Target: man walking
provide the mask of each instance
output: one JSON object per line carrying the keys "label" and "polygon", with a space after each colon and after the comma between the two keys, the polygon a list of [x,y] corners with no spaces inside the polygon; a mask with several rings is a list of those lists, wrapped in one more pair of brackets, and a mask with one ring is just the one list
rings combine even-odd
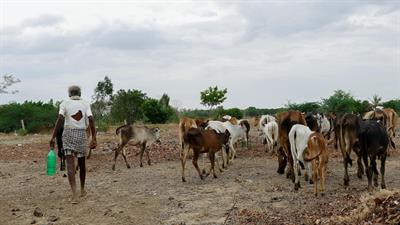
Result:
{"label": "man walking", "polygon": [[97,144],[96,139],[95,124],[89,103],[81,99],[81,90],[79,86],[70,86],[68,90],[69,99],[62,102],[60,105],[59,115],[50,142],[50,147],[54,149],[55,145],[54,140],[58,131],[64,122],[64,129],[62,137],[63,146],[66,158],[68,179],[72,190],[72,195],[71,204],[78,204],[78,196],[76,188],[75,173],[75,156],[78,160],[78,165],[80,169],[81,198],[86,195],[85,187],[86,169],[85,161],[86,153],[86,129],[89,124],[91,134],[90,149],[95,149]]}

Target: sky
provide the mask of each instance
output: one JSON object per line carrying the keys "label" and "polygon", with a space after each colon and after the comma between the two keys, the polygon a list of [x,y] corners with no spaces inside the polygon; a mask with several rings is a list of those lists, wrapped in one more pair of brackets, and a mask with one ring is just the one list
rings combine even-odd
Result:
{"label": "sky", "polygon": [[400,1],[356,1],[334,0],[308,1],[123,1],[79,1],[75,0],[63,1],[56,0],[38,1],[0,0],[0,75],[12,74],[22,81],[12,86],[10,90],[19,90],[16,94],[0,94],[0,104],[30,100],[36,101],[61,100],[66,98],[68,86],[75,84],[81,85],[83,97],[90,101],[97,82],[109,75],[114,85],[114,90],[125,89],[140,89],[150,97],[159,98],[164,92],[169,95],[174,106],[181,108],[204,108],[200,103],[200,92],[213,85],[228,89],[227,99],[222,106],[245,108],[251,106],[264,108],[281,107],[289,101],[294,102],[318,101],[333,94],[334,90],[341,89],[351,92],[356,98],[369,99],[376,93],[385,100],[400,98]]}

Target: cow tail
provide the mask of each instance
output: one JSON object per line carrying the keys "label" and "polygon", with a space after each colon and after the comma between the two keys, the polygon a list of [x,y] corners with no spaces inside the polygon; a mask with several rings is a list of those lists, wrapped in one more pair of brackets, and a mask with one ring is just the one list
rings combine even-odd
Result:
{"label": "cow tail", "polygon": [[[321,152],[322,154],[322,149],[320,145],[319,147],[319,151],[316,155],[309,158],[306,156],[304,156],[304,160],[307,161],[311,161],[315,159],[320,156]],[[314,135],[312,138],[311,136],[311,141],[312,141],[314,145],[319,145],[317,138]]]}
{"label": "cow tail", "polygon": [[120,129],[126,126],[127,125],[123,125],[119,127],[116,129],[116,135],[119,135],[120,131]]}
{"label": "cow tail", "polygon": [[293,145],[296,156],[297,159],[296,159],[300,165],[302,169],[305,169],[304,164],[298,159],[297,154],[296,139],[296,137],[297,135],[295,130],[294,137],[294,147]]}

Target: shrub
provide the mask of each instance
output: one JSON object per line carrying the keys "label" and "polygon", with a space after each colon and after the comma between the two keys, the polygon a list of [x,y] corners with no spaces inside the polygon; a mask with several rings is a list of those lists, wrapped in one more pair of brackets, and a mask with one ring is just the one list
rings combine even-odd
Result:
{"label": "shrub", "polygon": [[146,118],[146,121],[152,123],[166,123],[169,117],[170,112],[167,107],[160,103],[158,100],[154,99],[147,99],[142,106],[143,111]]}

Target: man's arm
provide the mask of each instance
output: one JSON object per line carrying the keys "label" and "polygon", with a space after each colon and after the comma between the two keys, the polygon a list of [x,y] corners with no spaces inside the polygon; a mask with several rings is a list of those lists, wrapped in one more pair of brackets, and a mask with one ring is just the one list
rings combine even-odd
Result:
{"label": "man's arm", "polygon": [[97,144],[96,135],[96,130],[94,121],[93,116],[90,116],[88,117],[89,121],[89,125],[91,136],[92,136],[90,144],[90,149],[92,149],[96,148]]}
{"label": "man's arm", "polygon": [[54,149],[55,145],[55,144],[54,140],[56,136],[58,131],[61,127],[64,122],[64,116],[60,114],[59,115],[56,122],[55,128],[54,128],[50,142],[50,148]]}

